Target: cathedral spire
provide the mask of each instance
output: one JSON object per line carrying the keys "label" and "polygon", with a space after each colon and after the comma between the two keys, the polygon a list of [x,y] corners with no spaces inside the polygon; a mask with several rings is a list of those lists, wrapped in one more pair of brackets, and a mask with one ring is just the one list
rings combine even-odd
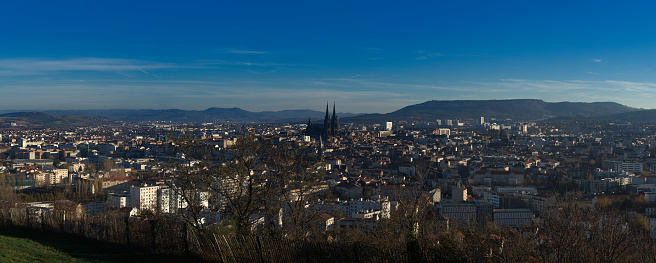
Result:
{"label": "cathedral spire", "polygon": [[333,111],[332,118],[335,119],[336,118],[335,103],[335,101],[333,107]]}
{"label": "cathedral spire", "polygon": [[330,120],[329,109],[329,104],[327,100],[326,108],[326,112],[324,120],[323,134],[325,135],[326,139],[330,136],[331,129],[330,128],[330,124],[331,124]]}
{"label": "cathedral spire", "polygon": [[331,126],[330,130],[332,138],[333,137],[335,137],[335,135],[337,127],[337,120],[335,106],[335,101],[333,107],[333,112],[331,122]]}

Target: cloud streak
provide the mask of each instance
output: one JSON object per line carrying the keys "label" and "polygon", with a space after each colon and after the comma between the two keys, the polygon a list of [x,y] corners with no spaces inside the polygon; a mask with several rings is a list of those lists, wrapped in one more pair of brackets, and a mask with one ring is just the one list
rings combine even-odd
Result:
{"label": "cloud streak", "polygon": [[267,67],[288,66],[296,66],[298,65],[293,65],[277,63],[263,62],[238,61],[215,60],[214,60],[205,60],[201,61],[202,66],[220,65],[241,66],[248,66]]}
{"label": "cloud streak", "polygon": [[[3,106],[8,109],[27,109],[38,105],[43,108],[64,109],[88,109],[91,102],[94,108],[169,108],[202,109],[210,107],[239,107],[250,110],[274,110],[294,108],[313,108],[324,104],[326,100],[335,101],[342,105],[342,110],[354,112],[389,112],[405,106],[430,100],[487,99],[506,99],[531,98],[549,101],[612,101],[635,107],[652,108],[651,103],[656,97],[656,83],[615,80],[549,80],[507,79],[485,82],[444,82],[433,80],[403,80],[393,76],[379,76],[354,72],[348,75],[319,78],[297,77],[292,78],[275,76],[227,78],[223,77],[194,79],[165,76],[161,78],[86,78],[78,76],[65,76],[69,79],[46,76],[42,78],[4,78],[9,81],[0,82],[0,91],[7,91],[3,99]],[[49,60],[49,64],[32,60],[24,61],[0,60],[0,69],[16,72],[34,72],[47,73],[65,70],[86,70],[150,72],[160,68],[173,67],[188,68],[184,66],[152,63],[134,60]],[[224,63],[249,67],[241,62],[205,61],[192,66],[213,69],[212,65]],[[11,62],[21,62],[13,66],[6,66]],[[35,66],[36,70],[28,67]]]}
{"label": "cloud streak", "polygon": [[506,94],[511,98],[538,98],[550,101],[576,101],[587,102],[610,101],[625,104],[629,106],[647,108],[654,108],[651,102],[656,98],[656,83],[648,82],[640,82],[609,80],[536,80],[514,79],[503,79],[498,82],[471,82],[472,86],[484,87],[488,90],[481,90],[481,92],[492,92],[495,90],[507,90]]}
{"label": "cloud streak", "polygon": [[148,74],[145,70],[159,69],[176,67],[176,65],[164,63],[155,63],[129,59],[99,58],[82,58],[60,59],[36,58],[16,58],[12,59],[0,59],[0,75],[31,75],[48,73],[60,71],[139,71]]}
{"label": "cloud streak", "polygon": [[631,92],[627,95],[636,95],[636,93],[656,93],[656,83],[609,80],[596,81],[584,80],[533,80],[511,79],[502,79],[502,81],[497,83],[493,83],[493,85],[511,87],[519,89],[530,90],[537,92],[564,92],[573,91],[616,92]]}
{"label": "cloud streak", "polygon": [[238,54],[266,54],[271,53],[267,51],[263,51],[247,50],[231,50],[227,52],[229,53]]}
{"label": "cloud streak", "polygon": [[[74,81],[67,83],[62,81],[56,84],[42,85],[25,84],[13,85],[0,85],[0,90],[13,90],[5,98],[4,108],[23,110],[56,109],[100,109],[123,108],[175,108],[200,110],[211,107],[238,107],[249,110],[274,110],[296,108],[311,108],[319,110],[326,100],[337,101],[341,106],[341,110],[356,112],[387,112],[416,102],[412,99],[393,91],[364,91],[358,90],[336,91],[330,88],[284,88],[275,82],[256,82],[252,83],[241,81],[213,82],[193,81],[166,81],[111,83],[81,83]],[[365,102],[360,98],[371,98]]]}
{"label": "cloud streak", "polygon": [[445,55],[438,53],[433,53],[423,50],[416,52],[420,54],[420,56],[419,57],[415,57],[415,60],[427,60],[434,57],[441,57]]}

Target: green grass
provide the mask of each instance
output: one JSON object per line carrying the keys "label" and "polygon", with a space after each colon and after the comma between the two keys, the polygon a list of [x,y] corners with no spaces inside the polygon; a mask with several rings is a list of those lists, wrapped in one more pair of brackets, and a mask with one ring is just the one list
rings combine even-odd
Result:
{"label": "green grass", "polygon": [[63,252],[57,250],[51,247],[45,246],[35,241],[29,239],[0,235],[0,261],[5,262],[85,262],[82,260],[71,256]]}
{"label": "green grass", "polygon": [[167,255],[154,255],[142,250],[132,247],[118,244],[114,244],[68,235],[45,232],[41,232],[33,230],[20,228],[0,228],[0,262],[122,262],[203,262],[195,258]]}

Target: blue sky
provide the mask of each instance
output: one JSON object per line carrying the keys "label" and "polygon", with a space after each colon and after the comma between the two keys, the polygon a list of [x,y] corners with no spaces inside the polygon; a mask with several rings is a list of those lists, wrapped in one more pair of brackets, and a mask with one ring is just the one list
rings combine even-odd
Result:
{"label": "blue sky", "polygon": [[614,1],[352,1],[196,1],[188,3],[160,1],[14,1],[0,4],[0,106],[1,110],[89,109],[161,109],[170,108],[202,110],[211,107],[239,107],[250,111],[293,109],[323,110],[326,101],[336,101],[340,112],[390,112],[407,105],[435,100],[536,98],[548,101],[612,101],[639,108],[655,108],[656,94],[656,3],[645,1],[620,2]]}

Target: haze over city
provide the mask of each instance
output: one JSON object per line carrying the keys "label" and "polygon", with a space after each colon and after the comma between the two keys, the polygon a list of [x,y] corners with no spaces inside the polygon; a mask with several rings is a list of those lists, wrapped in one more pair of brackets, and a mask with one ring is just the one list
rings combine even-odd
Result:
{"label": "haze over city", "polygon": [[360,113],[377,112],[384,113],[429,100],[502,99],[527,98],[549,101],[611,101],[638,108],[653,108],[656,84],[653,71],[656,52],[655,20],[652,2],[568,1],[477,1],[455,2],[438,1],[405,3],[372,1],[295,2],[239,1],[224,2],[204,1],[188,4],[154,1],[71,2],[20,1],[4,4],[0,10],[0,83],[2,110],[147,109],[176,109],[200,110],[212,107],[238,107],[252,111],[294,109],[322,110],[327,101],[337,101],[339,111]]}

